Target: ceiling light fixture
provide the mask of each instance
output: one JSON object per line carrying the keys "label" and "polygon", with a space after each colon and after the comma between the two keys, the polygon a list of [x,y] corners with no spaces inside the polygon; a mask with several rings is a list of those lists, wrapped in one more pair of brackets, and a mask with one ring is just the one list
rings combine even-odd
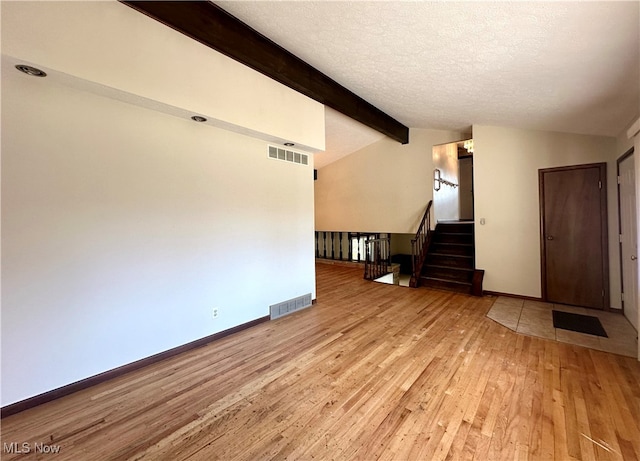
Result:
{"label": "ceiling light fixture", "polygon": [[197,122],[206,122],[207,120],[206,118],[201,116],[195,115],[196,116],[192,116],[191,119]]}
{"label": "ceiling light fixture", "polygon": [[24,73],[31,76],[40,77],[45,77],[47,74],[43,71],[34,67],[27,65],[21,64],[19,64],[15,66],[15,68]]}
{"label": "ceiling light fixture", "polygon": [[470,153],[473,153],[474,151],[474,145],[473,140],[467,140],[466,142],[465,140],[463,145],[466,150]]}
{"label": "ceiling light fixture", "polygon": [[295,145],[296,144],[289,142],[287,142],[283,144],[286,145],[284,146],[291,147]]}

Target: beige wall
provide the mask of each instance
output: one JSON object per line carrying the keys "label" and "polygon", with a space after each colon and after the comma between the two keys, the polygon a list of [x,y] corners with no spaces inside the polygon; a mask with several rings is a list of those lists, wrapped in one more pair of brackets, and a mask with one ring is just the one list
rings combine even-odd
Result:
{"label": "beige wall", "polygon": [[616,146],[615,138],[516,129],[501,127],[474,125],[473,130],[474,147],[475,211],[476,223],[481,218],[486,218],[486,225],[476,225],[476,252],[477,268],[485,269],[484,290],[534,297],[541,297],[540,221],[539,206],[538,169],[589,163],[607,162],[608,199],[610,244],[609,248],[611,273],[610,278],[611,306],[620,308],[620,286],[619,263],[617,252],[617,191],[615,156]]}
{"label": "beige wall", "polygon": [[473,197],[473,159],[470,157],[459,159],[459,184],[460,216],[460,220],[472,220],[474,216],[473,211],[474,202]]}
{"label": "beige wall", "polygon": [[315,210],[316,230],[407,233],[415,233],[429,200],[433,199],[433,172],[432,149],[434,145],[460,140],[465,136],[461,133],[447,131],[410,129],[410,144],[403,145],[386,138],[322,168],[318,172],[318,179],[315,183]]}
{"label": "beige wall", "polygon": [[[2,234],[1,353],[2,405],[7,405],[270,314],[268,305],[309,293],[315,297],[313,189],[313,167],[268,159],[265,141],[100,96],[61,84],[54,78],[34,78],[2,66]],[[301,131],[294,122],[283,132],[269,121],[271,114],[246,108],[247,122],[294,139],[318,139],[324,136],[323,118],[312,117]],[[316,111],[316,102],[265,90],[264,100],[274,100],[287,115]],[[20,26],[28,31],[34,24],[47,25],[42,15],[55,14],[45,2],[25,5],[35,16]],[[118,3],[93,3],[98,8],[108,7],[107,23],[123,11],[139,14]],[[144,55],[162,47],[145,50],[134,40],[118,53]],[[145,66],[143,59],[134,67],[110,69],[113,74],[132,75]],[[41,46],[56,55],[49,42],[74,47],[73,41],[60,44],[54,35],[43,41]],[[3,45],[14,40],[4,22],[8,18],[3,1]],[[181,92],[171,85],[162,88],[167,95]],[[102,25],[86,23],[86,34]],[[161,78],[148,83],[155,87],[167,82]],[[184,87],[190,83],[191,73],[182,76]],[[224,74],[226,68],[221,61],[216,73]],[[233,88],[242,91],[243,83],[237,81]],[[213,308],[220,310],[217,319],[212,318]],[[108,34],[102,40],[119,39]],[[64,13],[75,14],[63,5]],[[15,13],[21,6],[10,5]]]}
{"label": "beige wall", "polygon": [[391,255],[400,254],[411,254],[412,250],[411,240],[415,237],[415,233],[410,234],[391,234]]}

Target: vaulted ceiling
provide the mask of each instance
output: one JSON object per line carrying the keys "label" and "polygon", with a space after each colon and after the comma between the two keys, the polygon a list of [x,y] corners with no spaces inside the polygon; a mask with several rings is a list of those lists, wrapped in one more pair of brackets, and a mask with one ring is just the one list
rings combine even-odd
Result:
{"label": "vaulted ceiling", "polygon": [[[215,1],[219,6],[402,123],[410,127],[468,131],[474,123],[597,135],[616,136],[640,113],[640,2],[495,2],[357,1],[304,1]],[[327,114],[327,153],[316,156],[316,165],[321,166],[380,138],[380,134],[331,110]]]}

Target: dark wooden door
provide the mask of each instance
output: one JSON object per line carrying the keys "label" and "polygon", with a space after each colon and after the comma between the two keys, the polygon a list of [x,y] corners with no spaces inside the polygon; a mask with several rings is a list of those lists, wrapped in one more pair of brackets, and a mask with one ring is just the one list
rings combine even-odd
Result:
{"label": "dark wooden door", "polygon": [[549,302],[601,309],[609,309],[606,186],[606,163],[539,170],[542,236],[541,241],[543,299]]}

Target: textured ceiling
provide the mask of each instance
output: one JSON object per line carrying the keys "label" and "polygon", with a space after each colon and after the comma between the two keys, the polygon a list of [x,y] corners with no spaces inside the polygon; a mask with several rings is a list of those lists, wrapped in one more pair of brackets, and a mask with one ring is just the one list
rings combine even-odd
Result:
{"label": "textured ceiling", "polygon": [[[409,127],[468,131],[471,124],[485,124],[599,135],[616,136],[640,113],[640,2],[545,2],[307,1],[216,1],[220,6],[249,25]],[[366,143],[372,138],[360,124],[353,124],[350,132],[343,120],[335,120],[335,113],[327,111],[327,158],[337,157],[331,149],[354,145],[353,132]]]}

